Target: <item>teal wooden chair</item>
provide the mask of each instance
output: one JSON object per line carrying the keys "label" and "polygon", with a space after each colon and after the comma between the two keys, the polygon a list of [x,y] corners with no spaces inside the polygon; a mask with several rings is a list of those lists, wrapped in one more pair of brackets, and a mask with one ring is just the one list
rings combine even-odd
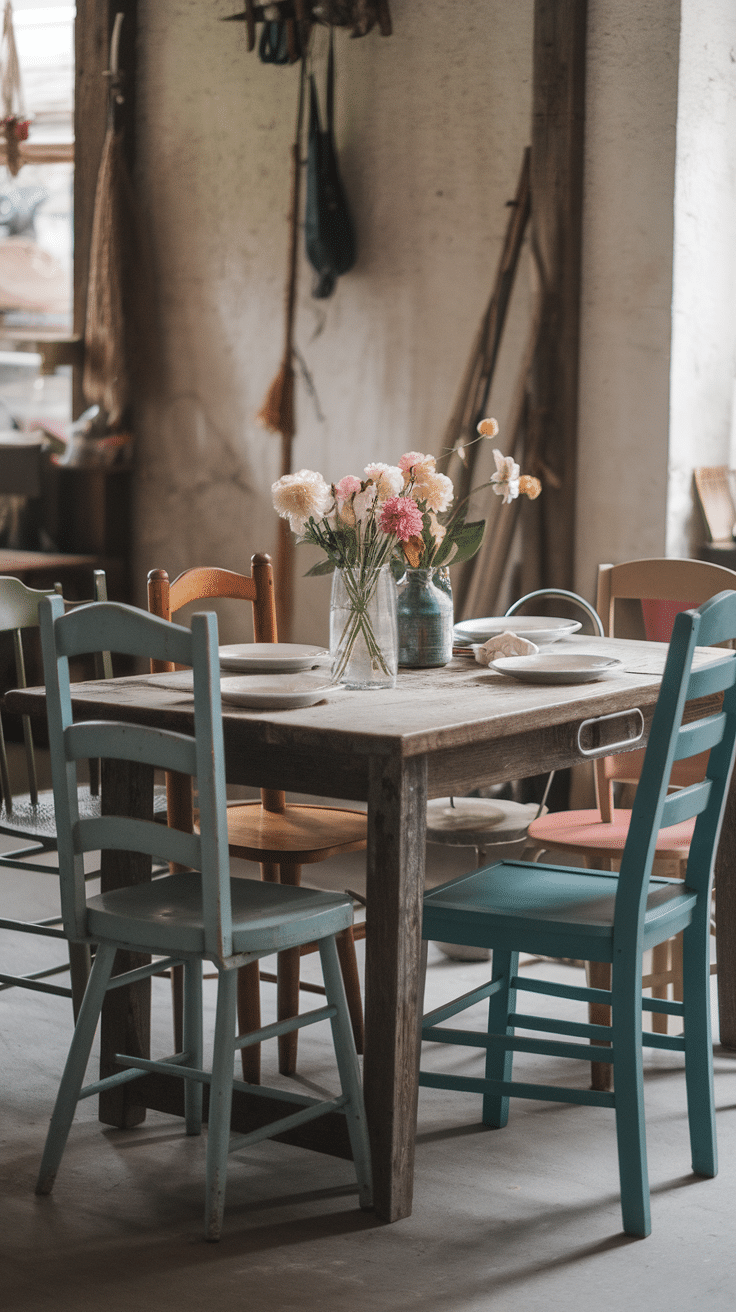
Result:
{"label": "teal wooden chair", "polygon": [[[0,719],[0,783],[2,794],[0,809],[0,833],[16,841],[17,845],[0,852],[0,869],[16,870],[21,878],[33,872],[56,878],[57,868],[39,858],[56,851],[57,841],[53,793],[49,790],[39,790],[34,745],[30,717],[23,717],[22,724],[27,791],[13,792],[3,727]],[[26,671],[23,642],[24,632],[38,627],[38,608],[42,598],[57,594],[60,589],[41,590],[31,589],[15,577],[4,576],[0,578],[0,632],[13,636],[16,687],[26,687]],[[57,965],[27,974],[0,972],[0,990],[17,987],[72,999],[75,1018],[80,1006],[90,969],[89,946],[69,943],[69,965]],[[0,930],[55,939],[65,939],[58,915],[41,920],[0,917]],[[89,762],[89,781],[79,785],[79,810],[88,817],[99,814],[99,761]],[[99,653],[95,663],[95,677],[112,677],[110,653]],[[95,601],[107,600],[105,571],[96,570],[93,575]],[[70,985],[51,983],[51,977],[70,970]],[[89,869],[86,877],[91,880],[100,870]],[[67,608],[80,604],[65,602]]]}
{"label": "teal wooden chair", "polygon": [[[337,1109],[345,1113],[355,1162],[361,1207],[371,1206],[369,1151],[357,1060],[334,938],[352,923],[352,903],[346,895],[231,878],[229,865],[223,739],[216,615],[195,614],[190,630],[128,606],[101,603],[64,616],[60,597],[43,601],[40,615],[56,813],[64,926],[70,940],[98,945],[55,1106],[37,1184],[40,1195],[51,1191],[79,1098],[154,1070],[185,1079],[185,1126],[189,1135],[201,1132],[203,1083],[210,1087],[206,1170],[206,1236],[217,1241],[222,1230],[227,1154]],[[69,658],[99,648],[193,667],[195,732],[193,736],[123,723],[72,722]],[[106,989],[126,983],[129,973],[110,978],[117,947],[160,958],[133,974],[136,978],[180,964],[184,965],[184,1051],[161,1061],[115,1055],[122,1070],[85,1089],[82,1082]],[[240,1048],[330,1018],[342,1093],[324,1101],[290,1092],[289,1101],[302,1103],[301,1109],[230,1142],[231,1089],[252,1087],[234,1079],[234,1056]],[[197,778],[200,817],[199,833],[192,834],[134,816],[79,817],[76,772],[78,760],[91,756],[132,761]],[[327,997],[326,1006],[238,1037],[235,1024],[238,969],[276,951],[319,941]],[[83,875],[83,852],[100,849],[141,852],[178,865],[180,872],[87,899]],[[212,1072],[203,1071],[201,984],[203,959],[215,964],[218,986]],[[281,1100],[284,1091],[265,1090]]]}
{"label": "teal wooden chair", "polygon": [[[677,616],[619,873],[528,862],[499,862],[433,890],[425,896],[423,937],[489,947],[493,951],[492,979],[484,986],[424,1017],[422,1039],[485,1048],[485,1077],[420,1072],[420,1085],[482,1093],[484,1124],[499,1128],[506,1124],[511,1096],[609,1107],[615,1110],[624,1232],[644,1237],[651,1231],[643,1094],[643,1046],[684,1052],[692,1164],[695,1174],[712,1178],[717,1172],[709,986],[710,899],[714,862],[733,761],[736,736],[736,660],[731,652],[704,668],[692,669],[694,646],[720,644],[736,636],[736,592],[723,592],[700,608]],[[513,1051],[612,1064],[614,1092],[515,1081],[512,1077]],[[570,986],[518,975],[518,952],[612,964],[612,990]],[[642,997],[642,953],[681,931],[683,935],[683,1000],[672,1001]],[[516,994],[525,990],[539,995],[611,1006],[612,1028],[516,1012]],[[659,829],[696,817],[684,881],[651,876]],[[668,795],[667,788],[673,762],[710,750],[705,779]],[[443,1022],[486,997],[489,1001],[488,1034],[444,1027]],[[642,1030],[642,1010],[679,1017],[685,1032],[678,1036]],[[723,693],[722,709],[683,726],[686,700]],[[517,1036],[517,1030],[542,1032],[543,1038]]]}

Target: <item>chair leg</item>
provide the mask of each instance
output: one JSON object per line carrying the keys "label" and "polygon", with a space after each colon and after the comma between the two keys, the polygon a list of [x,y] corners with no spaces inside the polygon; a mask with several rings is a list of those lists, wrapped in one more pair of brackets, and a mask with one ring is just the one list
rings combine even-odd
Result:
{"label": "chair leg", "polygon": [[184,1047],[184,965],[179,965],[171,968],[170,976],[171,986],[173,1033],[174,1049],[177,1053],[183,1051]]}
{"label": "chair leg", "polygon": [[[280,1021],[296,1016],[299,1012],[300,949],[296,948],[278,953],[277,977],[277,1016]],[[278,1056],[279,1072],[284,1075],[295,1075],[297,1061],[298,1031],[293,1031],[278,1037]],[[283,863],[280,867],[280,883],[297,887],[301,881],[301,865]]]}
{"label": "chair leg", "polygon": [[[586,968],[589,987],[611,990],[611,964],[603,962],[588,962]],[[611,1091],[613,1080],[613,1068],[610,1062],[592,1062],[591,1067],[591,1088],[600,1091]],[[599,1003],[590,1003],[589,1008],[589,1021],[591,1024],[611,1026],[611,1006]],[[609,1046],[601,1042],[601,1046]]]}
{"label": "chair leg", "polygon": [[[202,963],[199,959],[188,963],[183,967],[184,976],[183,1050],[187,1053],[186,1064],[191,1068],[203,1069],[202,968]],[[200,1081],[188,1079],[184,1083],[185,1115],[186,1132],[190,1135],[197,1135],[201,1134],[202,1120],[203,1085]]]}
{"label": "chair leg", "polygon": [[711,1024],[709,948],[709,927],[695,921],[682,932],[683,953],[684,1015],[686,1040],[686,1082],[692,1167],[696,1174],[713,1178],[717,1173],[717,1150],[714,1099]]}
{"label": "chair leg", "polygon": [[[662,981],[651,985],[651,998],[666,1000],[669,995],[669,979],[672,971],[671,940],[666,940],[652,948],[652,976],[657,977],[663,977]],[[652,1032],[666,1034],[668,1031],[668,1018],[666,1013],[652,1012]]]}
{"label": "chair leg", "polygon": [[650,1205],[645,1129],[642,1049],[641,962],[640,958],[625,972],[635,977],[621,980],[625,968],[618,968],[613,980],[613,1035],[616,1068],[615,1091],[615,1107],[623,1225],[626,1234],[644,1238],[651,1232]]}
{"label": "chair leg", "polygon": [[[589,962],[585,964],[588,987],[611,991],[611,967],[609,963]],[[609,1092],[613,1085],[613,1068],[611,1063],[595,1063],[591,1064],[591,1090]],[[588,1008],[589,1024],[611,1026],[611,1007],[603,1004],[591,1003]],[[613,870],[614,861],[599,858],[598,869]],[[586,857],[585,864],[586,868],[591,867]]]}
{"label": "chair leg", "polygon": [[205,1232],[207,1240],[214,1242],[220,1239],[224,1209],[234,1070],[234,1050],[236,1011],[237,971],[221,971],[219,975],[213,1059],[210,1092],[206,1165],[206,1187]]}
{"label": "chair leg", "polygon": [[78,1018],[91,970],[91,954],[89,944],[83,944],[69,942],[70,979],[74,1020],[76,1025]]}
{"label": "chair leg", "polygon": [[358,1053],[362,1054],[364,1050],[364,1025],[363,1006],[352,927],[336,937],[336,944],[346,995],[355,1046]]}
{"label": "chair leg", "polygon": [[[238,970],[237,1006],[238,1014],[238,1031],[241,1035],[251,1033],[259,1029],[261,1025],[259,961],[254,961]],[[261,1045],[255,1043],[241,1050],[241,1058],[243,1078],[246,1082],[256,1085],[260,1083],[261,1071]]]}
{"label": "chair leg", "polygon": [[335,939],[331,937],[320,941],[319,948],[328,1003],[336,1007],[336,1014],[331,1020],[333,1039],[342,1092],[348,1099],[345,1112],[359,1189],[359,1201],[362,1209],[372,1208],[371,1154],[359,1070]]}
{"label": "chair leg", "polygon": [[[501,951],[494,948],[492,959],[492,980],[503,980],[503,987],[489,998],[488,1033],[512,1035],[514,1031],[508,1024],[509,1013],[515,1009],[516,991],[511,988],[511,979],[518,971],[519,954]],[[513,1051],[489,1046],[486,1053],[485,1078],[510,1081],[512,1077]],[[507,1124],[510,1098],[499,1094],[486,1093],[483,1098],[482,1120],[484,1124],[496,1128],[502,1128]]]}
{"label": "chair leg", "polygon": [[101,1009],[112,970],[116,949],[109,945],[100,945],[97,949],[94,962],[72,1039],[49,1128],[36,1187],[36,1193],[43,1195],[51,1192],[68,1136],[83,1083],[90,1052],[94,1038]]}

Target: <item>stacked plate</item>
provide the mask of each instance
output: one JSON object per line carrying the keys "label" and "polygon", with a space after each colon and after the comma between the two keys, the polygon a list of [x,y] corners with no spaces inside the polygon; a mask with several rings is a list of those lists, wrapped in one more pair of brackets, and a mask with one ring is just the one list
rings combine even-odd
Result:
{"label": "stacked plate", "polygon": [[581,622],[564,618],[557,618],[514,615],[510,616],[480,618],[460,622],[454,626],[454,641],[456,645],[469,647],[473,644],[481,644],[505,632],[510,631],[538,645],[554,642],[581,629]]}
{"label": "stacked plate", "polygon": [[220,665],[223,672],[236,673],[241,677],[226,677],[221,679],[221,694],[223,702],[252,709],[296,709],[312,705],[322,700],[333,686],[329,676],[331,663],[329,653],[321,647],[284,643],[253,643],[224,646],[219,649]]}

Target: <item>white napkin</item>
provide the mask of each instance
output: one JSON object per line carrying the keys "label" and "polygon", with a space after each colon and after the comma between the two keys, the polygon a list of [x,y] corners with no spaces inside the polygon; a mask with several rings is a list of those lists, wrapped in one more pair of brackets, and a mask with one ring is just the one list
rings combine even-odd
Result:
{"label": "white napkin", "polygon": [[501,657],[531,655],[536,654],[539,649],[534,643],[509,631],[507,631],[499,635],[492,637],[483,644],[474,644],[473,649],[476,661],[483,666],[488,666],[492,660]]}

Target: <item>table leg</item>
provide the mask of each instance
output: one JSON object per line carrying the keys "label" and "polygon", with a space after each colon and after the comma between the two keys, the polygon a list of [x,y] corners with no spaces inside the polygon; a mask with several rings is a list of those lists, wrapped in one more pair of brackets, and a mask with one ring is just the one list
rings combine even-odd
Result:
{"label": "table leg", "polygon": [[[101,1023],[100,1074],[103,1078],[118,1069],[112,1057],[117,1052],[146,1057],[150,1055],[150,979],[109,992],[103,1005]],[[153,819],[153,768],[122,761],[102,761],[102,809],[105,814],[136,815]],[[145,1120],[146,1109],[137,1098],[138,1081],[132,1081],[102,1093],[99,1100],[99,1119],[104,1123],[128,1129]],[[104,852],[101,864],[101,887],[103,892],[151,880],[151,859],[140,854],[120,852]],[[118,951],[114,968],[115,974],[147,964],[150,958],[142,954]]]}
{"label": "table leg", "polygon": [[426,824],[427,775],[425,758],[378,760],[371,761],[368,808],[366,977],[365,1055],[364,1062],[365,1099],[371,1138],[376,1213],[385,1221],[394,1221],[411,1214],[418,1087],[419,1042],[417,1016],[422,1000],[418,997]]}
{"label": "table leg", "polygon": [[721,1045],[736,1050],[736,773],[729,791],[716,861],[715,888],[716,920],[716,944],[720,1037]]}

